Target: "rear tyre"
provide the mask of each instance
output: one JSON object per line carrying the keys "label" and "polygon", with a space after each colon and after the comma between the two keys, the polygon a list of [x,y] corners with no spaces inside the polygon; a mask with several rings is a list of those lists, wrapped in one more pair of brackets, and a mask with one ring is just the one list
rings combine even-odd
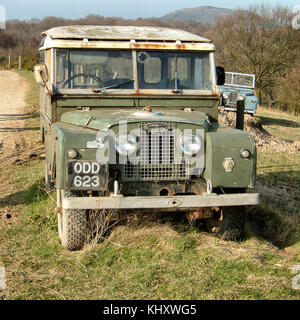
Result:
{"label": "rear tyre", "polygon": [[[59,237],[64,248],[70,251],[79,250],[83,247],[87,236],[87,214],[86,210],[78,209],[63,209],[62,213],[58,213],[58,231]],[[67,191],[63,191],[63,197],[68,197],[75,196],[71,192]]]}

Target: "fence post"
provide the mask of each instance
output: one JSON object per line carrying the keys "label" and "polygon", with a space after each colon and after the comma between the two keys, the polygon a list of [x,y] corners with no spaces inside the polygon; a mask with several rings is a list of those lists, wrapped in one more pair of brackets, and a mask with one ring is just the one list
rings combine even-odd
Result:
{"label": "fence post", "polygon": [[243,130],[244,130],[244,117],[245,103],[245,99],[241,100],[238,100],[237,102],[236,119],[236,129]]}
{"label": "fence post", "polygon": [[21,70],[21,56],[19,56],[19,70]]}

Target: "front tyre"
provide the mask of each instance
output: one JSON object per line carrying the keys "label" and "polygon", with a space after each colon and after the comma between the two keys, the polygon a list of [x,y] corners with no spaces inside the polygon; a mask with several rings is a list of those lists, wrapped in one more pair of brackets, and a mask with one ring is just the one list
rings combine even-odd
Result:
{"label": "front tyre", "polygon": [[244,234],[246,219],[246,211],[244,206],[237,206],[233,207],[227,207],[223,208],[223,217],[221,225],[219,230],[218,233],[221,237],[223,240],[232,241],[238,241],[242,240]]}
{"label": "front tyre", "polygon": [[[70,251],[79,250],[83,247],[87,236],[87,214],[86,210],[78,209],[63,209],[62,213],[58,213],[58,231],[59,237],[64,248]],[[63,191],[62,196],[66,197],[75,196],[71,192]]]}
{"label": "front tyre", "polygon": [[223,207],[222,210],[221,217],[219,218],[208,219],[206,222],[206,227],[207,231],[215,233],[219,235],[223,240],[230,241],[238,241],[242,240],[244,234],[246,219],[246,210],[245,206],[234,206],[232,207]]}

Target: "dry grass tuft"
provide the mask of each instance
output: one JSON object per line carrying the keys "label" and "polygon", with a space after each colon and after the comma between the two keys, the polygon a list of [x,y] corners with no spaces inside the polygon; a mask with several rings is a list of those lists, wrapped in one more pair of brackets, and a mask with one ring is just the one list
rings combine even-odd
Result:
{"label": "dry grass tuft", "polygon": [[[118,226],[113,230],[108,238],[108,241],[120,247],[129,246],[129,247],[150,246],[156,246],[162,249],[168,250],[169,247],[167,243],[166,239],[171,238],[178,237],[178,232],[174,230],[174,228],[170,222],[166,222],[162,223],[155,221],[147,220],[146,216],[139,217],[130,215],[132,216],[127,216],[127,220],[125,224]],[[150,238],[153,241],[149,241]]]}

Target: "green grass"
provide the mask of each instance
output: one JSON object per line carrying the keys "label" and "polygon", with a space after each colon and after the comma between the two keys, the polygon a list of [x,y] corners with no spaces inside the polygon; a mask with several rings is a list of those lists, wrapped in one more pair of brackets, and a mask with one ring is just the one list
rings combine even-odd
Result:
{"label": "green grass", "polygon": [[258,152],[257,160],[258,164],[258,173],[275,172],[283,172],[300,171],[300,152],[289,153],[275,152],[268,151],[270,152],[263,151],[265,152]]}
{"label": "green grass", "polygon": [[180,223],[143,220],[115,227],[112,233],[102,242],[95,245],[87,245],[85,249],[79,252],[67,252],[62,248],[58,238],[54,201],[43,190],[43,161],[36,160],[21,166],[14,171],[13,180],[15,192],[23,191],[19,207],[23,212],[11,225],[9,221],[0,226],[0,264],[7,268],[8,288],[4,293],[7,299],[300,299],[300,292],[293,290],[291,286],[292,275],[290,270],[300,258],[299,246],[291,247],[292,254],[288,255],[264,240],[260,240],[249,235],[242,243],[227,243],[196,228]]}
{"label": "green grass", "polygon": [[260,108],[255,116],[261,119],[265,129],[274,136],[281,139],[296,141],[300,141],[300,116],[296,116],[291,114],[278,111],[274,111],[264,108]]}

